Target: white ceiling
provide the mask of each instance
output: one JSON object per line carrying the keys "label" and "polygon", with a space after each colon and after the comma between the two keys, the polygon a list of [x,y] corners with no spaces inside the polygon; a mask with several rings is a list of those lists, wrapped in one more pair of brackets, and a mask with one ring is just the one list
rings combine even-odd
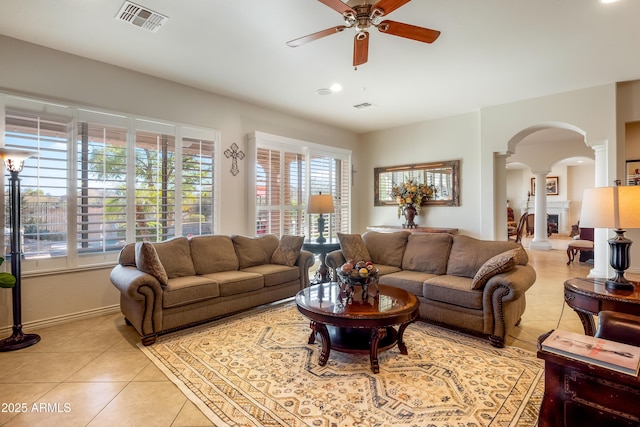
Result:
{"label": "white ceiling", "polygon": [[[354,71],[352,61],[353,30],[347,30],[296,48],[287,47],[284,42],[343,23],[341,15],[316,0],[137,0],[139,4],[169,17],[167,23],[155,33],[115,19],[123,0],[1,0],[0,5],[0,34],[86,57],[301,116],[360,133],[468,112],[494,105],[613,82],[640,79],[640,55],[637,48],[640,41],[640,0],[624,0],[611,4],[601,4],[599,0],[414,0],[389,15],[388,19],[440,30],[443,35],[431,45],[372,31],[368,62]],[[341,93],[322,97],[315,92],[337,82],[345,88]],[[379,107],[360,111],[352,106],[367,101]]]}

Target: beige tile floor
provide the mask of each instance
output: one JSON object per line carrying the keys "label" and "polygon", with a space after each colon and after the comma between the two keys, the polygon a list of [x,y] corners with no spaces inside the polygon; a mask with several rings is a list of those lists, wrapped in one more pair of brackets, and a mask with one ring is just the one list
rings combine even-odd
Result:
{"label": "beige tile floor", "polygon": [[[0,426],[208,426],[212,425],[192,403],[137,349],[138,335],[125,324],[122,315],[113,314],[32,331],[41,334],[41,342],[29,348],[0,355]],[[529,251],[530,261],[536,270],[538,279],[527,295],[527,308],[521,323],[507,340],[507,344],[534,351],[537,337],[550,330],[558,328],[582,332],[582,326],[576,314],[563,304],[563,281],[568,278],[588,275],[591,265],[576,263],[566,266],[566,253],[561,250],[546,251]]]}

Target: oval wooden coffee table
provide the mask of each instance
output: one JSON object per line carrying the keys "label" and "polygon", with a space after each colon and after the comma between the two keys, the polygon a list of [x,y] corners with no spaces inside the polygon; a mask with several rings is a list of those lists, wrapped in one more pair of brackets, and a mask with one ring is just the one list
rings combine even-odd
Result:
{"label": "oval wooden coffee table", "polygon": [[[322,366],[326,365],[331,349],[348,353],[369,353],[371,370],[375,373],[379,372],[378,352],[386,350],[397,344],[401,354],[407,355],[407,348],[403,341],[403,335],[406,327],[418,317],[419,300],[413,295],[399,288],[379,284],[379,294],[375,297],[368,297],[364,302],[357,286],[351,302],[339,297],[339,283],[324,283],[305,288],[296,295],[297,310],[312,321],[310,325],[312,330],[308,344],[313,344],[318,334],[322,345],[318,363]],[[398,331],[393,327],[398,324]]]}

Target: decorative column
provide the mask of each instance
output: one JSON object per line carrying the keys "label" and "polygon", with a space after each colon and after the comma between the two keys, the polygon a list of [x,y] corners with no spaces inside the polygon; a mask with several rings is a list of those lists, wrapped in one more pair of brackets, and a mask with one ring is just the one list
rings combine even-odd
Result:
{"label": "decorative column", "polygon": [[551,250],[551,244],[548,239],[547,231],[547,205],[546,182],[548,171],[543,172],[535,172],[535,212],[534,237],[529,246],[529,249],[547,250]]}
{"label": "decorative column", "polygon": [[[609,264],[609,247],[607,241],[610,233],[608,229],[600,228],[594,228],[594,265],[587,277],[599,277],[603,278],[610,277],[613,271]],[[590,147],[594,150],[595,158],[595,187],[604,187],[612,185],[613,181],[609,182],[607,173],[608,169],[607,164],[607,141],[602,141],[603,143]]]}

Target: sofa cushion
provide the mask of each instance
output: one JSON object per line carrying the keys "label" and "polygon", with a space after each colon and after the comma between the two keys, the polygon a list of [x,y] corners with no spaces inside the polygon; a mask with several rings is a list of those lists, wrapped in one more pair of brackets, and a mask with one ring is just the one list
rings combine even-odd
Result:
{"label": "sofa cushion", "polygon": [[256,273],[262,275],[264,279],[264,286],[266,287],[278,285],[298,280],[300,276],[300,269],[297,267],[292,267],[276,264],[265,264],[257,266],[249,267],[241,271],[245,272]]}
{"label": "sofa cushion", "polygon": [[210,279],[202,276],[188,276],[169,279],[168,284],[164,290],[162,304],[163,308],[168,308],[186,305],[205,300],[217,297],[220,295],[218,284]]}
{"label": "sofa cushion", "polygon": [[295,265],[301,250],[304,240],[304,236],[283,235],[280,240],[278,247],[274,251],[271,257],[271,262],[274,264],[278,264],[291,267]]}
{"label": "sofa cushion", "polygon": [[239,263],[232,240],[229,236],[217,235],[204,235],[202,236],[195,236],[190,239],[191,254],[196,274],[205,274],[223,271],[231,271],[239,269]]}
{"label": "sofa cushion", "polygon": [[423,292],[423,282],[435,276],[428,273],[404,270],[379,277],[379,283],[382,284],[389,285],[400,288],[417,296],[422,296]]}
{"label": "sofa cushion", "polygon": [[259,242],[259,239],[236,235],[233,235],[232,239],[236,254],[239,261],[239,268],[241,269],[257,265],[265,264],[270,262],[271,254],[267,255],[265,242]]}
{"label": "sofa cushion", "polygon": [[196,274],[191,255],[189,238],[184,237],[176,237],[163,242],[153,243],[159,258],[166,271],[169,279],[177,277],[192,276]]}
{"label": "sofa cushion", "polygon": [[472,290],[471,285],[472,279],[464,277],[447,275],[440,275],[429,279],[425,282],[423,290],[423,296],[428,299],[463,307],[481,310],[483,309],[483,292],[478,290]]}
{"label": "sofa cushion", "polygon": [[137,269],[153,276],[165,287],[168,283],[168,276],[163,266],[153,245],[148,242],[137,242],[135,245],[135,257]]}
{"label": "sofa cushion", "polygon": [[347,261],[352,260],[356,262],[361,261],[371,261],[371,257],[365,245],[361,235],[357,234],[353,234],[337,233],[343,255]]}
{"label": "sofa cushion", "polygon": [[118,256],[118,263],[124,266],[136,266],[135,253],[135,243],[128,243],[123,247]]}
{"label": "sofa cushion", "polygon": [[516,248],[501,253],[492,257],[482,265],[475,275],[472,281],[472,289],[481,289],[487,282],[490,278],[497,274],[512,270],[518,264],[518,260],[520,256],[520,252],[525,250],[521,248]]}
{"label": "sofa cushion", "polygon": [[440,275],[446,274],[447,269],[447,264],[453,240],[451,235],[443,233],[414,233],[409,236],[405,252],[402,261],[402,270],[418,271]]}
{"label": "sofa cushion", "polygon": [[377,232],[373,231],[369,231],[362,235],[362,239],[370,256],[373,263],[399,267],[401,266],[404,252],[407,243],[407,239],[410,233],[405,231],[386,233]]}
{"label": "sofa cushion", "polygon": [[489,259],[498,254],[505,251],[522,246],[514,241],[485,241],[462,235],[453,235],[453,242],[448,262],[446,274],[451,275],[473,278],[482,265]]}
{"label": "sofa cushion", "polygon": [[208,274],[202,276],[218,283],[219,287],[220,296],[225,296],[234,295],[261,289],[264,287],[264,280],[262,275],[257,273],[242,271],[226,271],[224,272],[220,272]]}

